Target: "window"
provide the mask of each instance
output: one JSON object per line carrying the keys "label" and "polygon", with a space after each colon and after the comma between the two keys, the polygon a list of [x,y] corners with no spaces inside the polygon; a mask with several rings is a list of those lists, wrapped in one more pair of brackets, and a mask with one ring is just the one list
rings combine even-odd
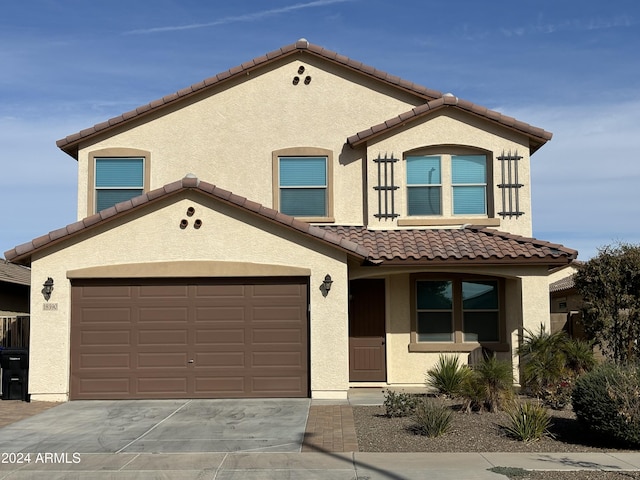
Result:
{"label": "window", "polygon": [[504,339],[501,324],[502,281],[498,279],[487,279],[455,275],[448,278],[433,278],[415,277],[413,282],[414,292],[414,318],[412,332],[412,343],[462,344],[467,343],[474,345],[478,343],[499,344]]}
{"label": "window", "polygon": [[149,189],[150,173],[149,169],[150,159],[150,152],[128,148],[109,148],[89,153],[88,206],[87,214],[95,213],[142,194]]}
{"label": "window", "polygon": [[475,155],[457,155],[451,157],[452,176],[453,215],[465,215],[486,214],[486,160],[485,156]]}
{"label": "window", "polygon": [[408,215],[441,215],[441,192],[442,188],[441,183],[441,158],[438,156],[409,156],[407,159],[407,183]]}
{"label": "window", "polygon": [[293,148],[273,152],[274,170],[274,208],[285,214],[312,221],[333,221],[332,214],[332,156],[330,151],[317,148]]}
{"label": "window", "polygon": [[486,154],[473,154],[471,149],[456,148],[451,153],[432,155],[406,155],[406,195],[407,215],[417,217],[442,216],[446,217],[461,216],[486,216],[490,214],[492,205],[487,190],[489,173]]}
{"label": "window", "polygon": [[101,211],[123,201],[130,199],[143,193],[144,189],[144,158],[118,158],[100,157],[95,159],[96,211]]}
{"label": "window", "polygon": [[300,217],[322,217],[327,215],[327,172],[326,157],[279,157],[280,211],[289,215]]}

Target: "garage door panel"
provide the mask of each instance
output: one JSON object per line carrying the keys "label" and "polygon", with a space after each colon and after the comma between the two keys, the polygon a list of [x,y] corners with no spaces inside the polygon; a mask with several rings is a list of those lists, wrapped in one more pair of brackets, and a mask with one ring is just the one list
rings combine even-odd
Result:
{"label": "garage door panel", "polygon": [[141,300],[146,300],[151,299],[154,301],[162,301],[169,298],[187,299],[189,296],[188,285],[142,285],[139,289],[139,296]]}
{"label": "garage door panel", "polygon": [[78,396],[92,395],[99,395],[103,398],[120,398],[125,395],[128,395],[130,391],[130,382],[128,377],[113,377],[112,374],[108,377],[104,377],[97,376],[93,378],[82,378],[77,380],[76,383],[78,391]]}
{"label": "garage door panel", "polygon": [[107,323],[111,325],[116,322],[120,322],[128,324],[131,322],[132,316],[131,308],[124,308],[120,307],[118,308],[103,306],[103,307],[96,305],[95,308],[83,308],[81,312],[84,324],[95,323]]}
{"label": "garage door panel", "polygon": [[224,345],[230,345],[241,346],[245,344],[245,328],[241,329],[200,329],[196,330],[195,346],[200,347],[210,347]]}
{"label": "garage door panel", "polygon": [[221,285],[217,284],[215,285],[198,285],[197,284],[195,298],[212,297],[220,300],[225,297],[240,298],[245,298],[245,285]]}
{"label": "garage door panel", "polygon": [[132,280],[136,285],[117,285],[129,280],[89,281],[75,281],[72,287],[71,378],[71,399],[123,398],[220,398],[284,396],[289,397],[307,397],[309,392],[308,369],[307,279],[204,279],[178,280],[174,286],[168,279]]}
{"label": "garage door panel", "polygon": [[196,376],[195,381],[195,392],[204,395],[211,396],[211,398],[240,397],[245,396],[246,386],[245,377],[236,375],[234,376],[211,376]]}
{"label": "garage door panel", "polygon": [[204,367],[245,367],[245,355],[244,351],[240,352],[230,352],[218,351],[220,352],[201,353],[197,354],[194,361],[196,368],[200,369]]}
{"label": "garage door panel", "polygon": [[151,397],[161,397],[181,396],[187,389],[187,381],[184,377],[178,376],[173,377],[169,376],[162,377],[160,378],[152,376],[148,377],[142,376],[138,376],[135,382],[136,393],[140,396]]}
{"label": "garage door panel", "polygon": [[139,330],[137,336],[137,344],[140,346],[155,346],[172,347],[178,345],[188,345],[188,331],[185,329],[177,329],[152,330],[150,329]]}
{"label": "garage door panel", "polygon": [[284,396],[288,393],[298,391],[303,388],[300,377],[264,376],[266,377],[253,377],[252,382],[252,390],[257,393],[270,396]]}
{"label": "garage door panel", "polygon": [[270,301],[275,298],[282,299],[289,296],[292,299],[300,298],[302,285],[294,284],[285,285],[279,284],[258,284],[253,286],[253,296],[257,298],[262,297],[266,297],[268,301]]}
{"label": "garage door panel", "polygon": [[253,352],[252,357],[251,366],[254,368],[263,368],[280,367],[284,369],[295,367],[303,368],[303,360],[300,352],[295,351],[293,352]]}
{"label": "garage door panel", "polygon": [[140,368],[186,368],[188,361],[187,353],[175,352],[177,353],[163,352],[159,352],[157,353],[140,353],[136,356],[137,362],[137,366]]}
{"label": "garage door panel", "polygon": [[138,311],[139,313],[139,322],[176,322],[187,323],[188,319],[188,308],[186,307],[164,307],[160,308],[150,307],[140,307]]}
{"label": "garage door panel", "polygon": [[267,306],[254,306],[252,309],[252,313],[253,321],[272,321],[287,322],[287,321],[299,324],[299,319],[303,313],[299,305],[293,306],[269,305]]}
{"label": "garage door panel", "polygon": [[117,286],[109,285],[98,289],[84,289],[78,293],[79,298],[82,298],[88,300],[121,299],[131,299],[133,286],[125,285],[121,285]]}
{"label": "garage door panel", "polygon": [[245,319],[245,311],[244,307],[236,306],[231,306],[215,305],[217,306],[201,307],[196,307],[196,314],[195,318],[196,322],[218,322],[243,323]]}
{"label": "garage door panel", "polygon": [[121,353],[104,353],[92,353],[82,354],[79,358],[80,369],[86,369],[110,370],[115,369],[131,369],[130,354],[125,352]]}
{"label": "garage door panel", "polygon": [[128,347],[131,343],[131,335],[129,330],[107,330],[100,328],[96,328],[98,329],[86,330],[81,333],[79,342],[81,346],[87,346],[85,347],[96,346],[98,347],[103,346],[110,347],[121,346]]}
{"label": "garage door panel", "polygon": [[252,330],[252,344],[291,344],[299,346],[302,341],[303,341],[304,333],[301,329],[286,329],[282,328],[276,329],[266,329],[262,328]]}

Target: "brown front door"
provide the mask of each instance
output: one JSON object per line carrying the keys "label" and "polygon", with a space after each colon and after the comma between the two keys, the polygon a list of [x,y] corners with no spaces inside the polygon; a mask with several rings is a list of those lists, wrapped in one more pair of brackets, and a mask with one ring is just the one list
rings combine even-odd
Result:
{"label": "brown front door", "polygon": [[78,280],[72,285],[71,340],[71,399],[196,398],[307,397],[309,392],[308,367],[308,286],[306,278],[243,279]]}
{"label": "brown front door", "polygon": [[386,381],[385,315],[385,279],[361,279],[350,281],[349,326],[350,381]]}

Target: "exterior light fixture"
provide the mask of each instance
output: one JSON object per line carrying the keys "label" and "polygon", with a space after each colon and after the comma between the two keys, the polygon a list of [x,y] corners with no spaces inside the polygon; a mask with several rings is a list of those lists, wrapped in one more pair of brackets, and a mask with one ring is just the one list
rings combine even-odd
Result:
{"label": "exterior light fixture", "polygon": [[331,276],[327,274],[324,279],[322,284],[322,288],[325,293],[325,297],[331,289],[332,284],[333,282]]}
{"label": "exterior light fixture", "polygon": [[49,276],[45,282],[44,281],[42,292],[43,296],[46,301],[49,301],[50,298],[53,290],[54,290],[54,280],[50,277]]}

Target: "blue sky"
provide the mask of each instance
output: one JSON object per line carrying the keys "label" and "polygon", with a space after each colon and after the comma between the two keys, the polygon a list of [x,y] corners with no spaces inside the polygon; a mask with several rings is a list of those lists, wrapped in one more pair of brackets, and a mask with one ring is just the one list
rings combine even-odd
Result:
{"label": "blue sky", "polygon": [[636,144],[640,139],[640,3],[636,0],[525,0],[515,1],[439,0],[293,0],[216,2],[201,0],[156,0],[152,3],[131,1],[35,0],[3,3],[0,29],[0,253],[76,220],[77,162],[56,148],[55,141],[301,38],[414,82],[477,103],[553,132],[554,138],[532,157],[534,236],[578,249],[583,261],[596,254],[598,246],[618,242],[640,243],[640,162]]}

